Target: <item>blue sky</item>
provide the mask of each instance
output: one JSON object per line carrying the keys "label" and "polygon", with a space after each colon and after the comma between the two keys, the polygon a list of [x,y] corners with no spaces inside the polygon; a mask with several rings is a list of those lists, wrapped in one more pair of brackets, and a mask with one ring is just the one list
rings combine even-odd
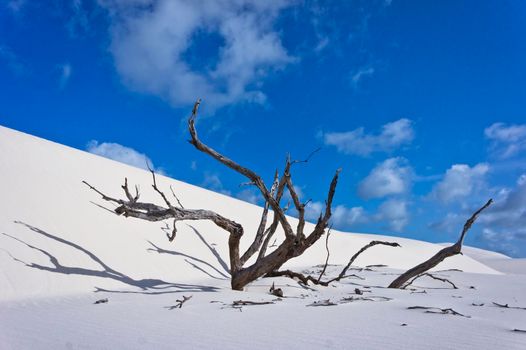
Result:
{"label": "blue sky", "polygon": [[466,243],[520,257],[526,256],[526,2],[518,1],[276,1],[93,0],[51,1],[0,1],[0,121],[2,125],[142,167],[147,156],[156,169],[178,179],[261,204],[255,189],[238,186],[245,180],[194,150],[188,143],[185,123],[196,97],[204,98],[198,128],[204,141],[271,181],[275,168],[282,167],[287,152],[299,160],[321,146],[309,163],[295,166],[293,177],[303,200],[313,199],[308,208],[309,217],[316,218],[334,170],[343,168],[335,202],[334,226],[340,229],[398,235],[436,242],[455,240],[466,218],[492,196],[496,201],[469,234]]}

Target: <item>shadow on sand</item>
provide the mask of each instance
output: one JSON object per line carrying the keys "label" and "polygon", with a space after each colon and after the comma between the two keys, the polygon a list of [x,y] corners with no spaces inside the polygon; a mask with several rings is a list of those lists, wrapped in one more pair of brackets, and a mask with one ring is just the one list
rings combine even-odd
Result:
{"label": "shadow on sand", "polygon": [[74,243],[67,240],[51,234],[21,221],[15,221],[15,223],[26,227],[33,232],[52,240],[74,249],[88,256],[91,260],[102,268],[101,270],[90,269],[81,267],[74,267],[62,265],[58,258],[45,250],[29,244],[18,238],[5,233],[1,234],[17,241],[34,250],[38,251],[47,256],[52,266],[47,266],[34,263],[27,263],[15,257],[10,254],[12,258],[28,267],[58,274],[91,276],[111,279],[122,283],[128,286],[137,288],[140,290],[111,290],[95,287],[95,292],[135,293],[146,294],[162,294],[186,292],[208,292],[217,291],[216,287],[202,285],[173,283],[158,279],[135,279],[113,269],[106,264],[94,254],[88,250]]}

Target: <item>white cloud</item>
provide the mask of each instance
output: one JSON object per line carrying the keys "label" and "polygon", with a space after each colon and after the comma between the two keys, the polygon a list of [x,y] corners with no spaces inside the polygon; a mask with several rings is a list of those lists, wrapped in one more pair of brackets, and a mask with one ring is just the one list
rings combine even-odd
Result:
{"label": "white cloud", "polygon": [[376,215],[375,214],[375,219],[379,221],[387,221],[387,224],[390,229],[398,232],[402,231],[404,227],[408,224],[409,220],[409,214],[407,208],[407,202],[402,200],[390,199],[381,204]]}
{"label": "white cloud", "polygon": [[[215,108],[242,101],[264,102],[265,96],[260,87],[263,78],[270,72],[294,61],[283,46],[278,32],[273,28],[280,10],[288,6],[289,1],[272,1],[240,0],[230,1],[168,0],[150,1],[98,0],[108,11],[112,22],[110,50],[114,58],[116,68],[126,84],[137,91],[159,95],[170,100],[175,105],[185,105],[193,103],[197,97],[202,97],[208,107]],[[216,41],[213,47],[208,47],[217,57],[217,61],[203,64],[193,57],[201,37],[215,37],[215,41],[206,41],[207,46]]]}
{"label": "white cloud", "polygon": [[367,134],[362,127],[346,132],[330,132],[323,135],[325,145],[335,146],[339,152],[356,155],[367,156],[374,152],[389,152],[401,146],[409,144],[413,141],[414,137],[413,123],[408,119],[403,118],[396,121],[383,125],[380,134]]}
{"label": "white cloud", "polygon": [[59,85],[60,89],[64,89],[67,84],[71,76],[72,72],[72,67],[69,63],[65,63],[58,66],[60,73],[59,81]]}
{"label": "white cloud", "polygon": [[436,184],[431,193],[431,197],[432,197],[444,203],[465,198],[473,193],[475,189],[479,189],[484,186],[485,176],[489,170],[489,165],[485,163],[480,163],[472,167],[465,164],[454,164],[451,168],[447,170],[443,180]]}
{"label": "white cloud", "polygon": [[342,205],[337,205],[332,211],[331,221],[336,227],[340,226],[347,227],[367,222],[368,221],[368,217],[363,207],[353,207],[349,208]]}
{"label": "white cloud", "polygon": [[388,195],[401,194],[407,192],[407,191],[411,185],[412,176],[413,172],[406,159],[401,157],[387,159],[375,167],[370,173],[358,186],[358,192],[361,197],[365,199],[386,197]]}
{"label": "white cloud", "polygon": [[149,158],[144,154],[137,151],[133,149],[116,143],[100,143],[96,140],[92,140],[88,143],[86,148],[88,152],[126,164],[139,168],[148,170],[147,163],[153,168],[153,164]]}
{"label": "white cloud", "polygon": [[[363,223],[368,221],[367,213],[365,211],[363,207],[355,207],[349,208],[343,205],[339,205],[332,208],[332,214],[330,222],[336,227],[343,228],[349,227],[358,224]],[[320,215],[325,209],[325,204],[321,202],[309,202],[305,208],[305,219],[316,222]]]}
{"label": "white cloud", "polygon": [[[473,234],[474,239],[483,247],[505,253],[514,256],[518,256],[526,254],[526,174],[522,174],[518,179],[515,185],[511,188],[503,188],[495,190],[494,203],[480,215],[473,229],[475,231]],[[448,213],[443,220],[429,225],[433,228],[441,231],[456,232],[460,232],[464,223],[472,214],[477,209],[483,204],[483,201],[476,203],[472,199],[470,205],[463,208],[459,214],[458,211]]]}
{"label": "white cloud", "polygon": [[508,158],[518,154],[526,149],[526,124],[516,125],[507,125],[503,123],[495,123],[485,129],[484,131],[485,137],[492,141],[491,148],[500,158]]}

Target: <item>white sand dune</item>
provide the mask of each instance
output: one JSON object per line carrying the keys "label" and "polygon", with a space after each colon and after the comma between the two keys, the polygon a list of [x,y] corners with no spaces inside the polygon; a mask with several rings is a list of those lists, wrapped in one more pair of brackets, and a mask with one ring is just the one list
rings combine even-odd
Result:
{"label": "white sand dune", "polygon": [[[412,294],[408,291],[383,289],[399,271],[414,266],[441,249],[440,245],[402,238],[333,231],[330,242],[331,264],[342,265],[361,247],[373,239],[399,242],[402,248],[375,247],[360,256],[356,265],[385,264],[386,268],[362,272],[363,280],[349,280],[331,287],[302,288],[294,281],[284,278],[272,279],[291,297],[270,305],[231,309],[232,300],[273,300],[268,291],[271,280],[262,279],[248,286],[245,292],[229,291],[227,233],[208,222],[179,223],[176,241],[169,244],[160,224],[119,217],[110,211],[115,208],[81,183],[84,179],[113,197],[122,197],[120,186],[125,178],[141,187],[141,200],[162,203],[151,187],[151,177],[148,172],[9,129],[0,126],[0,349],[64,348],[242,348],[246,347],[313,348],[526,348],[526,335],[510,331],[514,328],[526,329],[526,311],[470,305],[495,301],[526,306],[526,279],[519,274],[526,265],[524,259],[511,259],[471,248],[464,255],[446,259],[436,270],[460,269],[465,272],[446,272],[460,289],[451,290],[436,281],[421,280],[420,287],[428,288],[426,294]],[[248,246],[255,231],[261,211],[261,207],[159,175],[159,186],[167,190],[172,186],[185,207],[211,209],[242,224],[245,229],[242,248]],[[352,294],[356,285],[374,286],[368,295],[377,294],[394,299],[388,302],[362,302],[331,307],[305,307],[318,299],[340,300]],[[321,240],[305,254],[286,265],[299,271],[324,263],[325,243]],[[418,304],[458,308],[473,317],[428,314],[405,307]],[[194,295],[183,309],[172,310],[165,309],[183,295]],[[107,305],[92,305],[98,298],[109,298]],[[334,274],[341,267],[333,266],[330,272]]]}

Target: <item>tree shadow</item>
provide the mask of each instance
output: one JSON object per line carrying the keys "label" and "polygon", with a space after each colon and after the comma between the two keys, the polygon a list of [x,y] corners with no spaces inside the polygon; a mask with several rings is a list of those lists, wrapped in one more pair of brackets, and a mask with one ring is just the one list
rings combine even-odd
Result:
{"label": "tree shadow", "polygon": [[[167,254],[184,257],[186,262],[198,270],[204,273],[210,277],[216,279],[229,279],[230,277],[211,264],[203,260],[189,255],[181,252],[169,250],[164,249],[156,245],[152,242],[148,240],[147,242],[154,248],[148,248],[147,251],[155,252],[161,254]],[[218,277],[213,275],[199,266],[195,264],[197,263],[201,264],[211,269],[222,277]]]}
{"label": "tree shadow", "polygon": [[52,240],[74,249],[88,256],[91,260],[102,268],[102,270],[98,270],[79,267],[74,267],[62,265],[58,258],[47,251],[25,242],[18,238],[5,233],[1,234],[17,241],[24,245],[45,255],[49,260],[52,266],[47,266],[34,263],[27,263],[9,254],[15,261],[22,263],[28,267],[44,271],[68,275],[78,275],[91,276],[111,279],[122,283],[129,286],[139,288],[141,291],[124,291],[108,290],[96,287],[94,292],[109,292],[130,293],[153,294],[160,294],[186,292],[205,292],[218,291],[216,287],[191,284],[187,284],[173,283],[158,279],[134,279],[110,267],[94,254],[88,250],[74,243],[46,232],[38,228],[20,221],[13,221],[17,224],[23,225],[30,230]]}
{"label": "tree shadow", "polygon": [[203,243],[211,252],[215,257],[221,266],[227,274],[230,274],[230,269],[227,263],[222,258],[217,250],[206,241],[202,235],[194,226],[190,225],[187,225],[190,227]]}

